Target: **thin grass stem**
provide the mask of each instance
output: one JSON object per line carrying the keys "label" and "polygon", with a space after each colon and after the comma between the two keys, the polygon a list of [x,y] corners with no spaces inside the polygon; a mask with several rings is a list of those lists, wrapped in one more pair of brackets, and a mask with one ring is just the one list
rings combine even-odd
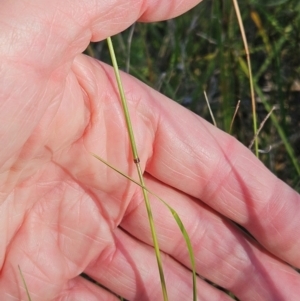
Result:
{"label": "thin grass stem", "polygon": [[207,105],[212,119],[214,126],[218,127],[217,126],[217,125],[216,121],[214,117],[214,115],[211,109],[209,101],[207,95],[206,91],[204,91],[204,94]]}
{"label": "thin grass stem", "polygon": [[254,141],[257,137],[261,131],[265,123],[269,118],[273,112],[275,110],[279,108],[277,106],[273,106],[269,113],[266,116],[261,123],[261,125],[260,126],[255,137],[254,136],[248,148],[251,149],[254,143]]}
{"label": "thin grass stem", "polygon": [[24,277],[21,269],[19,265],[18,266],[19,272],[24,286],[25,288],[26,293],[29,301],[33,301],[32,300],[30,296],[28,288]]}
{"label": "thin grass stem", "polygon": [[163,297],[164,301],[168,300],[167,290],[165,280],[160,253],[159,246],[154,224],[152,212],[148,196],[147,190],[144,188],[145,186],[139,158],[130,117],[126,99],[124,91],[122,84],[118,66],[113,46],[112,41],[110,37],[108,37],[107,40],[109,50],[113,66],[118,87],[121,101],[123,109],[126,122],[127,129],[130,141],[133,158],[138,174],[140,183],[142,187],[142,191],[147,211],[151,232],[154,247],[157,261],[158,267],[161,283]]}
{"label": "thin grass stem", "polygon": [[231,121],[230,126],[229,133],[231,133],[234,121],[240,106],[240,100],[239,100],[236,106],[234,114]]}
{"label": "thin grass stem", "polygon": [[251,63],[250,54],[248,46],[248,44],[240,11],[239,7],[238,2],[237,0],[233,0],[233,3],[237,17],[238,21],[245,50],[248,68],[248,72],[250,87],[252,106],[253,127],[253,128],[255,140],[254,139],[255,149],[255,153],[258,158],[259,155],[258,149],[257,128],[256,106],[256,105],[253,80]]}

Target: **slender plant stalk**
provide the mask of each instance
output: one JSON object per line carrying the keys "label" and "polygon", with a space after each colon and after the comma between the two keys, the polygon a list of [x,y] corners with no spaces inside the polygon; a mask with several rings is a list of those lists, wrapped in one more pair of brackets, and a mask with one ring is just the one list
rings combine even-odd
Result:
{"label": "slender plant stalk", "polygon": [[207,95],[206,91],[204,91],[204,94],[205,98],[209,111],[210,114],[213,122],[214,126],[217,127],[217,125],[216,121],[214,117],[214,115],[211,109],[209,101]]}
{"label": "slender plant stalk", "polygon": [[[262,129],[265,123],[269,118],[273,112],[275,110],[279,108],[277,106],[273,106],[269,113],[267,115],[261,123],[258,129],[256,136],[258,136]],[[256,137],[254,137],[251,142],[248,148],[251,149],[252,146]]]}
{"label": "slender plant stalk", "polygon": [[231,134],[232,129],[234,121],[240,106],[240,100],[238,100],[238,102],[236,106],[235,111],[232,118],[230,125],[229,133]]}
{"label": "slender plant stalk", "polygon": [[112,165],[95,154],[91,153],[94,157],[106,165],[113,170],[134,183],[144,189],[149,193],[151,194],[161,201],[169,210],[172,214],[180,229],[185,240],[189,254],[191,265],[192,270],[193,292],[193,301],[197,301],[197,296],[196,275],[196,270],[195,259],[191,242],[188,233],[185,228],[179,216],[176,211],[161,198],[156,194],[147,188],[148,187],[143,186],[137,181],[127,175]]}
{"label": "slender plant stalk", "polygon": [[256,105],[255,98],[252,71],[251,62],[248,45],[242,20],[239,7],[238,2],[237,0],[233,0],[233,3],[237,17],[239,26],[241,33],[242,38],[244,45],[247,61],[248,68],[248,72],[250,87],[251,96],[252,104],[253,127],[253,128],[255,140],[254,141],[255,149],[255,153],[258,158],[259,154],[258,149],[257,128]]}
{"label": "slender plant stalk", "polygon": [[25,288],[26,293],[29,301],[33,301],[32,300],[29,293],[28,287],[27,287],[25,279],[21,270],[20,266],[18,265],[19,272],[24,286]]}
{"label": "slender plant stalk", "polygon": [[149,220],[150,228],[156,256],[159,272],[161,282],[162,290],[164,301],[168,300],[166,285],[162,265],[159,246],[154,224],[152,212],[149,200],[147,191],[144,187],[145,185],[141,168],[137,149],[131,122],[128,108],[126,100],[125,95],[120,76],[117,62],[112,42],[110,37],[108,37],[107,41],[112,62],[119,91],[125,118],[133,156],[133,160],[136,166],[141,186]]}

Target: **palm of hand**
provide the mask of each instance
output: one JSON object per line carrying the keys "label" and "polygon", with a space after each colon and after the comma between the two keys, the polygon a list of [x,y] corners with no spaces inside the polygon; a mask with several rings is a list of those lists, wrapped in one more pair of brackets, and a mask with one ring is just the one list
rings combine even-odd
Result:
{"label": "palm of hand", "polygon": [[[89,152],[94,152],[111,162],[130,175],[134,174],[135,166],[127,163],[131,160],[131,152],[117,90],[114,84],[114,76],[110,68],[79,53],[72,64],[72,68],[65,76],[65,80],[56,78],[45,87],[41,83],[43,98],[49,100],[49,105],[35,127],[27,130],[29,134],[27,139],[16,153],[15,160],[8,173],[7,186],[7,196],[8,204],[6,213],[9,218],[9,227],[6,234],[9,247],[2,271],[8,276],[2,287],[20,296],[19,288],[16,282],[21,280],[16,266],[20,266],[33,298],[51,299],[65,293],[76,282],[78,287],[84,280],[77,277],[80,273],[87,271],[91,261],[98,264],[92,267],[91,275],[98,265],[103,270],[109,267],[111,259],[116,251],[116,240],[120,246],[117,227],[121,223],[126,211],[130,212],[142,202],[137,187],[95,159]],[[142,149],[140,156],[143,165],[150,158],[157,116],[148,111],[145,103],[136,100],[149,88],[136,86],[137,82],[131,78],[126,78],[125,83],[127,89],[134,85],[134,92],[126,91],[134,107],[133,116],[134,122],[142,124],[138,131],[137,142]],[[30,99],[34,104],[39,102],[37,92],[36,99]],[[19,140],[23,140],[20,132]],[[145,219],[142,224],[148,224]],[[36,106],[29,109],[36,110]],[[14,212],[13,216],[7,213]]]}
{"label": "palm of hand", "polygon": [[[119,186],[119,179],[108,173],[105,167],[101,166],[88,152],[100,150],[103,156],[107,156],[106,150],[110,150],[109,140],[105,141],[102,134],[104,128],[108,129],[107,134],[111,136],[114,127],[113,123],[103,126],[111,117],[106,116],[99,104],[99,100],[85,95],[74,72],[70,71],[64,84],[58,94],[63,95],[62,99],[53,100],[28,139],[16,155],[15,163],[11,166],[7,178],[6,215],[9,227],[6,231],[6,236],[9,243],[9,252],[7,253],[3,273],[15,275],[17,265],[26,270],[33,270],[35,275],[26,275],[26,279],[30,285],[40,286],[40,282],[44,282],[44,288],[51,284],[53,296],[57,295],[62,289],[66,289],[66,281],[73,278],[82,272],[90,261],[107,249],[113,252],[113,238],[111,232],[120,222],[128,205],[128,197],[122,197],[125,189]],[[117,141],[124,144],[124,131],[119,128],[120,133]],[[8,278],[9,285],[11,290],[18,290],[17,286]],[[36,277],[37,281],[31,281],[30,277]],[[90,106],[97,108],[91,113]],[[51,89],[49,98],[53,97]],[[102,118],[107,120],[95,121]],[[111,109],[116,105],[112,104]]]}

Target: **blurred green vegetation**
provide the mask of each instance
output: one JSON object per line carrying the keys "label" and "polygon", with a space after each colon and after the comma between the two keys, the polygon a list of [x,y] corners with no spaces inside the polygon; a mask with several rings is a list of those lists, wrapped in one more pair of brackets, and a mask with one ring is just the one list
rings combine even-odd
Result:
{"label": "blurred green vegetation", "polygon": [[[126,71],[208,120],[212,121],[203,94],[206,90],[218,127],[228,132],[232,118],[238,101],[241,101],[233,126],[231,134],[248,147],[253,137],[250,92],[245,53],[235,12],[231,0],[204,0],[198,6],[176,19],[149,24],[137,23],[113,39],[118,61],[121,69]],[[244,0],[239,3],[250,51],[255,87],[257,107],[258,125],[263,121],[272,107],[276,105],[276,109],[265,123],[259,135],[259,147],[262,152],[260,158],[270,170],[300,192],[300,112],[300,0]],[[91,44],[87,52],[96,58],[111,64],[106,41]]]}

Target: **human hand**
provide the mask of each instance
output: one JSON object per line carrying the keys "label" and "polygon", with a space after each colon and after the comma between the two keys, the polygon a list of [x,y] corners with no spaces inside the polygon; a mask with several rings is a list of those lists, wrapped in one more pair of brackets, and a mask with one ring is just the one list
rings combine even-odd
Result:
{"label": "human hand", "polygon": [[[0,221],[1,257],[0,300],[28,300],[18,269],[19,265],[33,300],[118,300],[113,294],[79,276],[83,272],[117,294],[131,300],[161,300],[159,278],[145,208],[139,187],[125,179],[91,156],[90,152],[95,153],[132,177],[136,176],[112,68],[80,53],[84,50],[90,41],[100,40],[121,31],[137,20],[152,21],[174,17],[195,5],[197,1],[133,1],[109,3],[105,1],[5,1],[1,3],[0,19],[1,25],[0,143],[1,189]],[[131,114],[141,161],[147,186],[175,208],[181,217],[192,240],[198,274],[232,291],[242,300],[297,300],[300,293],[300,277],[288,264],[300,267],[298,231],[299,227],[299,195],[269,172],[250,152],[233,138],[128,75],[121,74]],[[192,289],[189,259],[181,234],[168,210],[156,199],[150,196],[160,247],[163,253],[163,263],[170,300],[191,300]],[[198,277],[198,300],[232,300],[226,295]],[[258,240],[258,244],[232,223],[229,219],[243,226]]]}

